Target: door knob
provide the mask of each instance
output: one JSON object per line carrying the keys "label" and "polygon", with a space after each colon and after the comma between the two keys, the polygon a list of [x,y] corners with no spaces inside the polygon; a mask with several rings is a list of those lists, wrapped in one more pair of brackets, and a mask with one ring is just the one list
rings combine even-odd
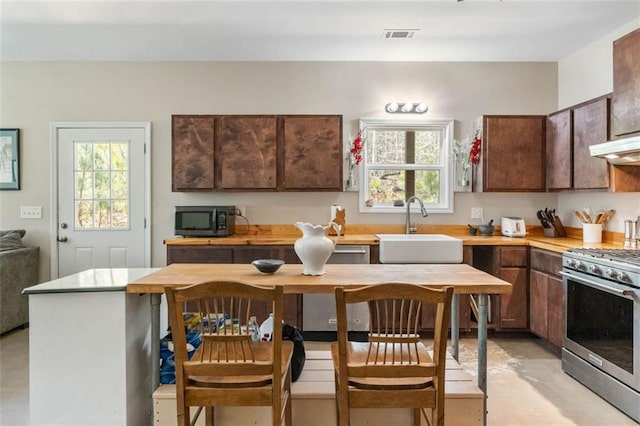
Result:
{"label": "door knob", "polygon": [[57,237],[57,241],[63,243],[68,241],[68,238],[65,236],[61,237]]}

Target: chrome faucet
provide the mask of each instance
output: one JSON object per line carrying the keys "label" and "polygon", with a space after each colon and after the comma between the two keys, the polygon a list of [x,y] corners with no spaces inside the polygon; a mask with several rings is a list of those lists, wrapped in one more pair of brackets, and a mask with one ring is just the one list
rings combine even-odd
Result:
{"label": "chrome faucet", "polygon": [[410,205],[412,201],[417,201],[420,205],[420,210],[423,217],[427,217],[428,213],[421,199],[415,196],[411,196],[406,202],[407,207],[406,212],[406,222],[405,233],[408,234],[413,233],[417,231],[417,227],[412,227],[410,221]]}

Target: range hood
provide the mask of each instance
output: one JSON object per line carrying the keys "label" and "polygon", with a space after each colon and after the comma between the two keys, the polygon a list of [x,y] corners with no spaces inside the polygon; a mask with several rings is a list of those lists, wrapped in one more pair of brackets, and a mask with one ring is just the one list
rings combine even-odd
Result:
{"label": "range hood", "polygon": [[609,163],[616,165],[629,165],[640,166],[640,136],[635,136],[593,145],[589,147],[590,153],[592,157],[597,157],[607,159]]}

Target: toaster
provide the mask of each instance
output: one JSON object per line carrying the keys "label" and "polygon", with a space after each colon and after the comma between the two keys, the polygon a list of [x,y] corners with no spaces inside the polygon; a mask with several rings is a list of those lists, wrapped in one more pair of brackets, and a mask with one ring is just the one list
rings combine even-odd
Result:
{"label": "toaster", "polygon": [[501,232],[503,236],[514,237],[523,237],[526,235],[526,231],[524,219],[519,217],[503,217],[501,221]]}

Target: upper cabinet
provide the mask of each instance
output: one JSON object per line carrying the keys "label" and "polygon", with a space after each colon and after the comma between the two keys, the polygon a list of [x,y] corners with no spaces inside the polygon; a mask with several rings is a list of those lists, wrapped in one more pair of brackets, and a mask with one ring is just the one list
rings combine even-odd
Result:
{"label": "upper cabinet", "polygon": [[574,189],[605,189],[609,187],[609,165],[605,159],[590,157],[589,145],[597,144],[607,140],[609,132],[608,124],[609,110],[609,98],[601,97],[573,108],[573,160],[574,164],[573,173]]}
{"label": "upper cabinet", "polygon": [[613,113],[612,134],[616,136],[624,135],[640,131],[640,28],[613,42],[613,100],[612,105]]}
{"label": "upper cabinet", "polygon": [[172,116],[172,191],[195,190],[214,190],[214,141],[215,125],[213,116],[194,115]]}
{"label": "upper cabinet", "polygon": [[173,115],[172,120],[172,191],[342,191],[342,115]]}
{"label": "upper cabinet", "polygon": [[546,169],[546,174],[547,188],[551,190],[572,189],[573,185],[573,112],[569,109],[548,115],[547,123],[546,156],[547,160]]}
{"label": "upper cabinet", "polygon": [[483,191],[508,192],[532,192],[545,191],[545,158],[546,116],[495,116],[483,116],[483,140],[482,149]]}
{"label": "upper cabinet", "polygon": [[342,172],[343,168],[342,155],[342,116],[284,116],[283,146],[284,156],[283,166],[284,184],[284,190],[329,190],[340,191],[342,187]]}

